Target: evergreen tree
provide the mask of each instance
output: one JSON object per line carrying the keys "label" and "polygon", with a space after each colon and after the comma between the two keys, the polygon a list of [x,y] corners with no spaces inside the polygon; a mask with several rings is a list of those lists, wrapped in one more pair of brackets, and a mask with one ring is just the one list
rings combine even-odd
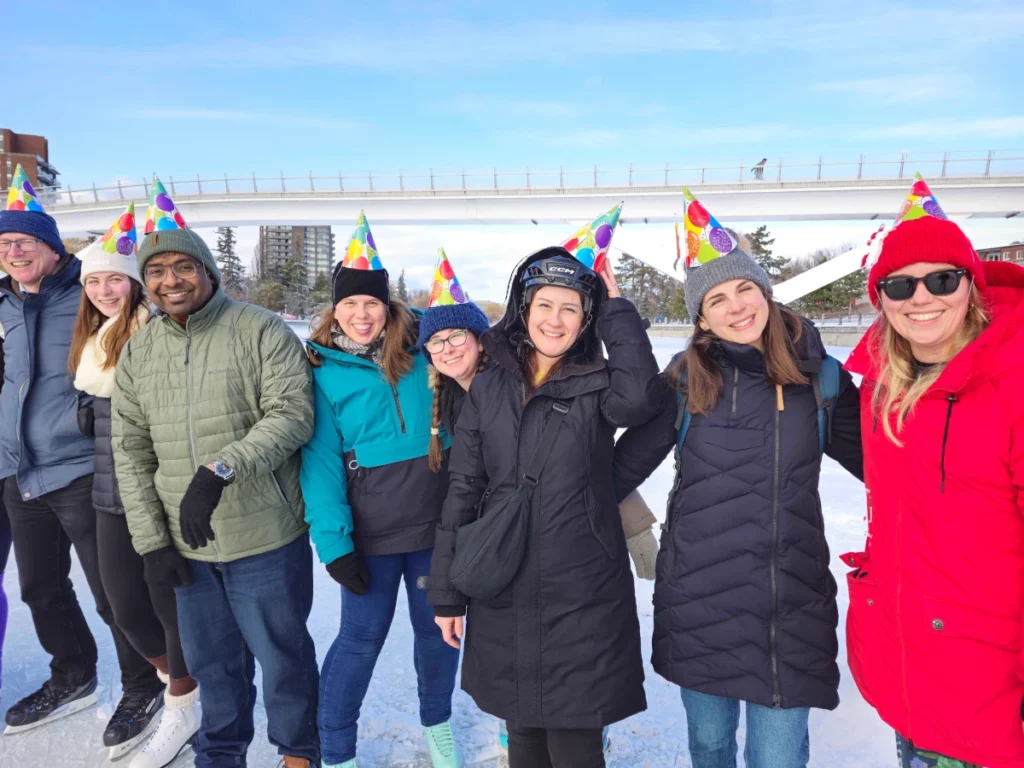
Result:
{"label": "evergreen tree", "polygon": [[285,308],[284,289],[282,285],[275,281],[268,280],[260,282],[256,287],[251,301],[256,304],[274,312],[280,312]]}
{"label": "evergreen tree", "polygon": [[783,271],[789,261],[785,257],[774,256],[770,246],[776,241],[770,235],[766,225],[761,225],[752,233],[748,233],[746,236],[750,244],[750,255],[767,273],[773,285],[783,280]]}
{"label": "evergreen tree", "polygon": [[[851,306],[865,291],[867,275],[867,269],[860,269],[834,282],[804,296],[794,303],[794,308],[812,315],[828,312],[848,312]],[[850,249],[849,245],[836,248],[819,249],[793,265],[792,277],[826,262]]]}
{"label": "evergreen tree", "polygon": [[408,304],[409,299],[405,279],[405,271],[404,268],[401,272],[394,290],[395,297]]}
{"label": "evergreen tree", "polygon": [[332,287],[328,276],[326,272],[321,271],[317,276],[310,294],[310,299],[314,307],[314,312],[331,304],[332,294]]}
{"label": "evergreen tree", "polygon": [[279,281],[283,289],[283,297],[287,311],[298,316],[308,316],[312,310],[311,293],[308,283],[306,266],[301,262],[291,258],[280,268]]}
{"label": "evergreen tree", "polygon": [[221,283],[225,293],[235,298],[240,297],[243,292],[245,275],[242,263],[235,251],[236,239],[234,227],[219,227],[217,231],[218,239],[217,243],[218,263],[221,273]]}

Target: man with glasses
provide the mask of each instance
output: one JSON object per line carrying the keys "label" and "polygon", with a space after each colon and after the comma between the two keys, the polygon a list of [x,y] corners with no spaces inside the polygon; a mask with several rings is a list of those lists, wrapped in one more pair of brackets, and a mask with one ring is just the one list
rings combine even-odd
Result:
{"label": "man with glasses", "polygon": [[140,273],[150,297],[162,314],[132,337],[123,350],[116,377],[112,429],[116,471],[134,547],[144,558],[146,578],[175,586],[184,656],[202,691],[202,722],[195,750],[197,768],[244,765],[247,748],[253,737],[254,659],[261,663],[269,736],[288,768],[320,766],[317,724],[318,672],[313,642],[305,626],[312,606],[312,559],[299,481],[299,449],[313,434],[311,375],[300,340],[279,317],[261,308],[226,298],[215,260],[202,238],[187,228],[158,229],[145,237],[138,255]]}
{"label": "man with glasses", "polygon": [[[0,392],[0,481],[10,524],[23,602],[29,607],[41,646],[51,656],[50,677],[41,688],[13,705],[5,715],[8,733],[33,728],[96,704],[97,648],[69,578],[73,545],[94,597],[98,612],[113,632],[125,693],[155,694],[163,688],[153,669],[131,646],[116,626],[100,580],[96,539],[96,515],[91,503],[94,444],[79,428],[79,417],[90,405],[91,398],[76,392],[68,366],[68,354],[81,293],[79,260],[66,251],[54,220],[44,212],[23,172],[16,174],[6,210],[0,213],[0,266],[8,274],[0,283],[0,325],[3,329],[5,382]],[[0,570],[7,553],[0,552]]]}

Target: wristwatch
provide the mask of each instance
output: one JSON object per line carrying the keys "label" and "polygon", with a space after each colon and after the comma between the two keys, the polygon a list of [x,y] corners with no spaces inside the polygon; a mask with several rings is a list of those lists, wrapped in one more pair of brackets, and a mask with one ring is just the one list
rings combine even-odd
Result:
{"label": "wristwatch", "polygon": [[230,467],[219,461],[215,461],[212,465],[213,472],[226,484],[231,484],[235,477],[235,473]]}

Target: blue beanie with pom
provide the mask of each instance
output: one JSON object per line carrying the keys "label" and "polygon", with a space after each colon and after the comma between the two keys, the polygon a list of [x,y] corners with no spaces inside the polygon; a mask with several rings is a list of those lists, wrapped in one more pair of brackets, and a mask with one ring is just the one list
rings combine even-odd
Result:
{"label": "blue beanie with pom", "polygon": [[429,362],[432,362],[431,357],[425,346],[427,341],[439,331],[449,329],[470,331],[478,338],[490,328],[490,323],[483,311],[474,303],[469,303],[436,306],[426,309],[420,322],[418,338],[418,345]]}

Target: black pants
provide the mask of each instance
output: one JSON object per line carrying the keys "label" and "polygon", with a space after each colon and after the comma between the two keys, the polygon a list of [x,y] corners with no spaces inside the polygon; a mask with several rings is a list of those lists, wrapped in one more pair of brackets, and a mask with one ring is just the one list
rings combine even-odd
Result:
{"label": "black pants", "polygon": [[510,768],[605,768],[602,729],[555,729],[517,728],[507,723]]}
{"label": "black pants", "polygon": [[95,600],[98,614],[112,630],[124,691],[156,691],[160,685],[154,668],[133,649],[122,631],[117,628],[101,583],[96,536],[96,514],[91,503],[92,475],[74,480],[69,486],[31,500],[22,500],[15,476],[4,480],[3,495],[11,525],[22,600],[29,607],[40,644],[51,657],[51,676],[55,682],[68,685],[81,683],[96,676],[97,647],[79,604],[69,575],[71,566],[70,550],[73,545]]}
{"label": "black pants", "polygon": [[97,540],[100,574],[105,594],[111,606],[116,626],[122,631],[136,651],[149,660],[166,654],[170,677],[179,679],[189,676],[178,632],[177,608],[173,587],[148,584],[144,578],[143,559],[134,549],[125,516],[97,512]]}

